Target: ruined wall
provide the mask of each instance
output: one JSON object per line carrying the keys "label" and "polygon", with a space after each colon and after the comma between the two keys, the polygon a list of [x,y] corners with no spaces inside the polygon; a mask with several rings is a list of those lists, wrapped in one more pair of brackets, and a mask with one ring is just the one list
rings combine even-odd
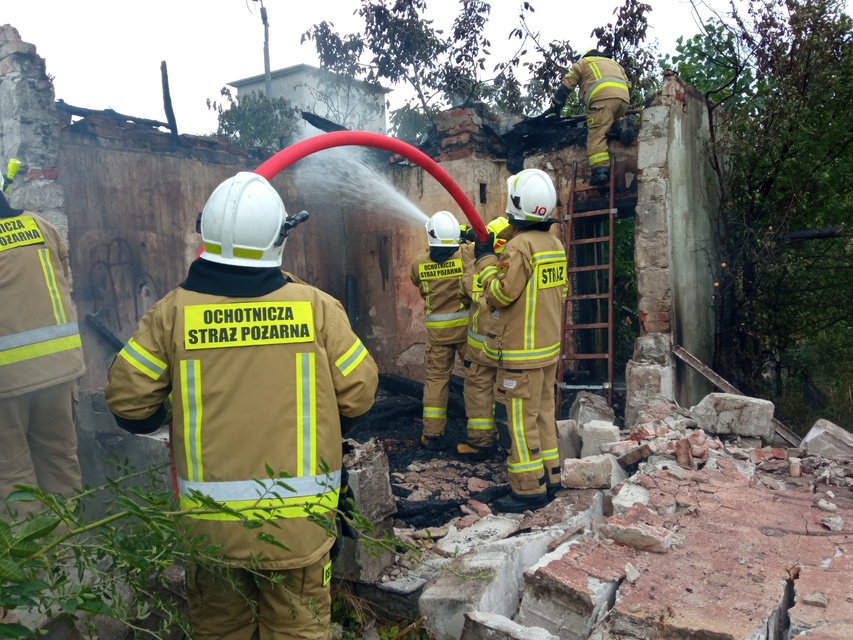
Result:
{"label": "ruined wall", "polygon": [[64,210],[64,195],[62,187],[57,183],[60,127],[55,108],[53,86],[45,72],[45,61],[37,55],[35,46],[22,41],[17,30],[9,25],[1,25],[0,30],[0,161],[4,174],[8,159],[15,156],[23,162],[9,197],[11,206],[38,212],[58,227],[64,238],[68,240],[68,222]]}
{"label": "ruined wall", "polygon": [[640,403],[651,398],[675,399],[683,406],[692,406],[713,389],[709,382],[683,364],[677,366],[671,351],[672,344],[681,345],[705,363],[712,363],[713,317],[712,303],[717,265],[714,244],[714,221],[719,199],[718,183],[705,151],[710,137],[707,108],[703,96],[670,73],[666,73],[659,97],[651,107],[643,110],[638,152],[638,201],[635,231],[635,256],[638,290],[638,306],[642,330],[626,372],[627,393],[626,426],[633,426]]}

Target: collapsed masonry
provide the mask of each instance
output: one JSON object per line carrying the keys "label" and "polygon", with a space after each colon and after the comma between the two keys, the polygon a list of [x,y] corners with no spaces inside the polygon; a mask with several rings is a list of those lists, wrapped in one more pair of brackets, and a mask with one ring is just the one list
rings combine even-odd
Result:
{"label": "collapsed masonry", "polygon": [[836,640],[853,637],[853,435],[826,421],[818,421],[798,449],[762,446],[773,438],[771,402],[723,393],[711,394],[687,411],[668,401],[644,404],[632,429],[622,431],[613,424],[612,410],[597,396],[581,393],[572,408],[572,419],[560,423],[563,492],[547,507],[525,515],[493,514],[488,506],[471,499],[463,508],[464,515],[441,526],[419,529],[394,527],[396,486],[419,487],[408,499],[428,501],[436,489],[418,464],[405,473],[392,474],[393,489],[383,485],[389,469],[382,446],[374,440],[356,447],[348,457],[358,505],[379,527],[421,550],[414,556],[375,555],[349,541],[336,575],[354,583],[356,593],[401,616],[421,617],[438,640],[523,638],[580,640],[689,638],[697,640]]}

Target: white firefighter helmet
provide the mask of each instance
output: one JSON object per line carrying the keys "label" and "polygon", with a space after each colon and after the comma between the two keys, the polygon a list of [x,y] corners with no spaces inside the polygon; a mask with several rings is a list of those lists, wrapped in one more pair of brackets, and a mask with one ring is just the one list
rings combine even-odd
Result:
{"label": "white firefighter helmet", "polygon": [[526,169],[510,177],[507,181],[508,193],[506,211],[511,221],[543,222],[549,219],[557,201],[556,191],[553,183],[549,175],[540,169]]}
{"label": "white firefighter helmet", "polygon": [[509,222],[507,218],[501,216],[490,221],[486,226],[487,232],[491,232],[494,233],[494,239],[493,246],[496,254],[500,254],[502,252],[507,240],[499,237],[500,232],[509,226]]}
{"label": "white firefighter helmet", "polygon": [[460,243],[461,229],[459,222],[451,212],[447,211],[438,211],[429,219],[425,225],[428,236],[428,243],[430,247],[458,247]]}
{"label": "white firefighter helmet", "polygon": [[240,172],[219,185],[210,196],[202,212],[200,223],[203,246],[201,258],[214,262],[244,267],[280,267],[282,260],[282,251],[286,237],[285,232],[286,210],[280,196],[264,177],[252,172]]}

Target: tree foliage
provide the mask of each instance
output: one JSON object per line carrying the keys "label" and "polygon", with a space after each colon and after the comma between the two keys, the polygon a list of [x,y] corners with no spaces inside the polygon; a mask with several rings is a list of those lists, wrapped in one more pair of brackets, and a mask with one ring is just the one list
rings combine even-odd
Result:
{"label": "tree foliage", "polygon": [[[834,382],[823,377],[824,367],[813,358],[813,351],[834,343],[839,353],[847,353],[853,340],[849,319],[853,297],[853,248],[849,232],[853,186],[848,178],[853,168],[853,32],[840,0],[751,0],[745,11],[736,10],[708,21],[703,34],[679,45],[678,54],[671,61],[685,80],[707,95],[717,134],[713,150],[723,192],[720,220],[721,271],[716,299],[717,329],[715,367],[750,393],[784,395],[786,380],[800,391],[817,383],[829,388]],[[851,424],[853,415],[848,409],[824,407],[837,420]],[[847,380],[853,372],[848,365]]]}
{"label": "tree foliage", "polygon": [[[290,475],[266,465],[267,480],[259,483],[258,503],[234,508],[193,490],[188,497],[193,506],[181,505],[167,485],[168,466],[136,471],[125,462],[114,463],[116,478],[67,498],[44,492],[35,486],[21,485],[0,504],[0,638],[37,638],[40,632],[31,620],[63,616],[97,636],[99,622],[106,618],[122,622],[131,637],[169,638],[192,637],[181,587],[175,580],[187,563],[200,563],[223,578],[224,584],[234,584],[228,572],[232,565],[221,557],[218,546],[207,539],[188,536],[186,517],[227,515],[254,532],[262,542],[288,549],[273,531],[279,527],[270,498],[288,495]],[[316,536],[337,536],[336,517],[358,536],[358,543],[370,554],[389,553],[404,555],[412,563],[420,563],[420,548],[386,533],[376,537],[376,526],[350,501],[338,511],[325,505],[305,506],[305,518],[318,525]],[[328,483],[318,485],[319,493],[335,487],[326,463],[319,463]],[[283,589],[291,588],[284,577],[258,572],[257,579],[275,580]],[[246,606],[256,610],[258,603],[247,601]],[[250,564],[243,567],[252,573],[256,567]],[[333,610],[333,621],[343,615]],[[349,621],[363,625],[367,619]],[[363,637],[354,633],[346,638]]]}
{"label": "tree foliage", "polygon": [[[409,139],[425,129],[438,111],[457,106],[484,103],[507,115],[536,115],[547,105],[553,92],[569,69],[576,52],[567,40],[559,40],[543,43],[541,35],[530,28],[529,17],[535,10],[531,2],[521,3],[518,27],[511,31],[508,38],[515,43],[515,51],[508,59],[490,63],[490,44],[484,33],[492,5],[481,0],[461,0],[459,12],[447,34],[435,28],[432,21],[425,18],[426,0],[362,0],[357,14],[364,20],[363,31],[342,35],[336,32],[333,23],[325,21],[315,25],[303,35],[302,40],[314,42],[322,67],[334,72],[372,82],[409,86],[413,96],[401,109],[391,115],[392,124],[398,136]],[[635,96],[639,98],[654,87],[655,56],[652,49],[644,45],[651,6],[635,0],[625,0],[625,4],[614,11],[616,21],[593,30],[592,35],[630,72]]]}
{"label": "tree foliage", "polygon": [[225,102],[207,101],[208,108],[218,112],[218,124],[217,135],[223,136],[234,142],[246,147],[269,147],[279,149],[291,143],[299,122],[299,112],[284,98],[269,98],[262,93],[252,92],[235,98],[228,87],[223,87],[220,93]]}

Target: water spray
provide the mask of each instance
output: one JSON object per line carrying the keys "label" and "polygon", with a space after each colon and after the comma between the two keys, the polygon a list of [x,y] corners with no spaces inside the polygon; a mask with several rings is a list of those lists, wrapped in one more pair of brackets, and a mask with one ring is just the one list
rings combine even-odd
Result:
{"label": "water spray", "polygon": [[486,240],[487,232],[478,213],[463,191],[443,168],[428,156],[416,148],[396,138],[372,132],[347,130],[327,133],[303,140],[284,149],[260,165],[255,172],[269,180],[291,164],[311,154],[330,148],[344,146],[365,146],[378,148],[398,154],[412,161],[432,175],[450,194],[468,219],[478,239]]}

